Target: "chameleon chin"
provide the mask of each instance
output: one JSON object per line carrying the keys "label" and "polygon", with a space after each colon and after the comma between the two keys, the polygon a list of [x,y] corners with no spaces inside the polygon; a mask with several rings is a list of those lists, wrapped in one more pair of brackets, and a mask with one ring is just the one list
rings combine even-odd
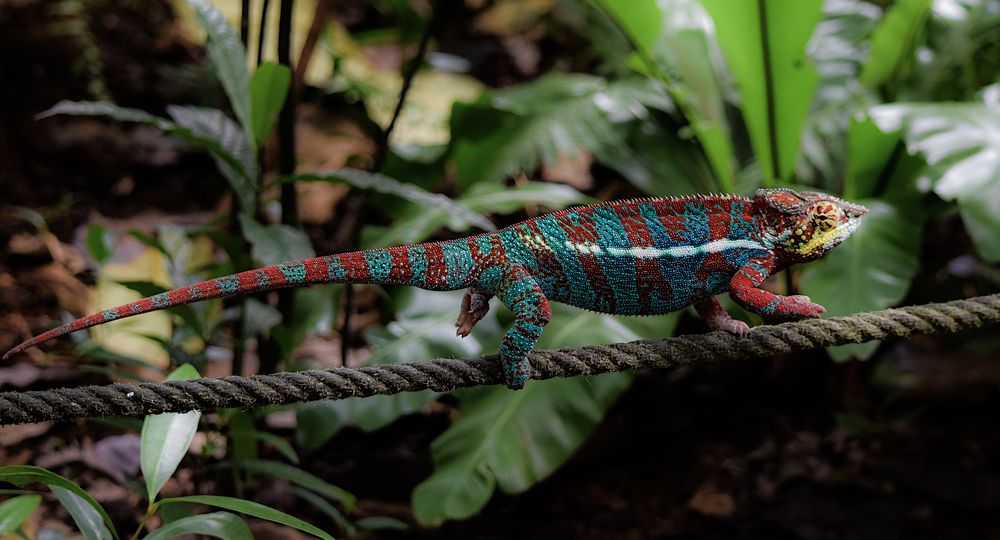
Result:
{"label": "chameleon chin", "polygon": [[533,348],[550,317],[550,301],[611,314],[652,315],[676,311],[692,304],[709,327],[743,336],[749,329],[745,323],[730,318],[714,295],[726,292],[743,308],[773,319],[817,318],[826,310],[805,296],[779,296],[758,287],[770,275],[790,265],[818,259],[849,237],[857,228],[868,209],[823,193],[761,188],[753,197],[704,195],[686,197],[632,199],[579,207],[551,213],[495,231],[454,240],[361,251],[286,262],[193,284],[78,319],[26,341],[5,354],[4,358],[59,336],[121,318],[203,300],[319,283],[360,283],[414,286],[434,290],[466,289],[456,327],[458,336],[466,336],[488,311],[490,299],[495,295],[516,317],[499,348],[506,385],[520,389],[532,375],[526,355]]}

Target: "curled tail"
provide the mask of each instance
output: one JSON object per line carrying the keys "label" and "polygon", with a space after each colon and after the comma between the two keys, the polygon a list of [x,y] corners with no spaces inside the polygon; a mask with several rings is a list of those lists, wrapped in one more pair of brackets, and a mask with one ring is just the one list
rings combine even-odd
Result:
{"label": "curled tail", "polygon": [[435,290],[454,290],[470,286],[476,277],[478,267],[473,258],[476,243],[463,239],[451,241],[353,252],[299,260],[258,268],[189,285],[86,316],[43,333],[20,344],[4,354],[3,359],[29,348],[70,333],[123,318],[199,301],[313,284],[334,283],[358,283],[408,285]]}

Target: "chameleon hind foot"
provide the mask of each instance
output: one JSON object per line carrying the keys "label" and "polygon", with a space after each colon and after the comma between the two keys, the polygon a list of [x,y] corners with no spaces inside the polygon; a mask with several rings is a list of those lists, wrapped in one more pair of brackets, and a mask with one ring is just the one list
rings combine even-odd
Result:
{"label": "chameleon hind foot", "polygon": [[718,299],[713,296],[696,302],[694,306],[699,316],[712,331],[722,331],[739,336],[744,336],[749,333],[750,328],[745,322],[734,319],[724,309]]}
{"label": "chameleon hind foot", "polygon": [[464,337],[468,336],[472,329],[489,311],[489,301],[492,295],[484,294],[471,288],[466,290],[461,303],[460,313],[455,324],[456,328],[456,335]]}

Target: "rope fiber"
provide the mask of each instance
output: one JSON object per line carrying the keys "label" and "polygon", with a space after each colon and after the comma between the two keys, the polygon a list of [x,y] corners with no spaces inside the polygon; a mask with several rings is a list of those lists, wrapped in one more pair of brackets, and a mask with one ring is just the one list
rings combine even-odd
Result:
{"label": "rope fiber", "polygon": [[[106,416],[143,416],[149,414],[221,408],[257,408],[265,405],[390,394],[428,389],[444,392],[459,388],[503,383],[496,354],[472,359],[439,359],[419,362],[247,376],[231,376],[159,383],[117,384],[36,391],[0,393],[0,425]],[[576,348],[534,352],[529,356],[535,380],[641,369],[664,369],[678,366],[762,357],[823,347],[920,334],[948,333],[1000,323],[1000,293],[961,300],[877,311],[827,319],[815,319],[756,327],[744,338],[721,332]]]}

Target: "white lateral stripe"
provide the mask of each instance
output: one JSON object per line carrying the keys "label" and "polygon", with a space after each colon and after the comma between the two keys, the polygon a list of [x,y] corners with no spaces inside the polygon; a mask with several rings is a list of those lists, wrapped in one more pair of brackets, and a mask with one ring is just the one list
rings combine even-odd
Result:
{"label": "white lateral stripe", "polygon": [[577,251],[582,254],[600,254],[607,253],[614,256],[627,256],[637,258],[676,257],[685,257],[705,253],[713,253],[731,249],[750,249],[765,250],[764,246],[758,242],[747,239],[719,239],[697,246],[674,246],[666,248],[646,247],[635,247],[623,248],[611,247],[605,248],[592,244],[582,244],[565,241],[566,247]]}

